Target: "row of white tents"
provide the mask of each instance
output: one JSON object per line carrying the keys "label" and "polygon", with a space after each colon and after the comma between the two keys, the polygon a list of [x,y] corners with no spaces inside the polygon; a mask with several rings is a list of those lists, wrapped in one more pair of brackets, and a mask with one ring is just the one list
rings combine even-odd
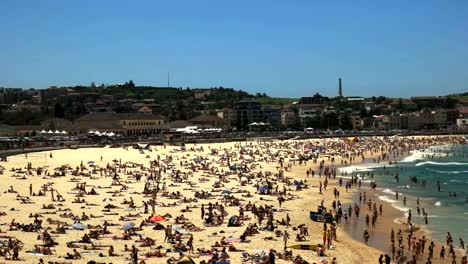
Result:
{"label": "row of white tents", "polygon": [[174,131],[188,134],[209,133],[221,132],[224,130],[220,128],[204,128],[206,129],[195,127],[197,126],[188,126],[184,128],[179,128]]}
{"label": "row of white tents", "polygon": [[101,132],[96,130],[96,131],[91,130],[91,131],[88,132],[88,134],[98,136],[107,136],[112,137],[117,135],[113,132]]}
{"label": "row of white tents", "polygon": [[267,126],[271,125],[269,123],[259,122],[254,122],[250,124],[247,125],[250,126]]}
{"label": "row of white tents", "polygon": [[51,130],[48,131],[44,130],[43,130],[39,133],[44,134],[68,134],[67,132],[63,130],[63,131],[56,130],[55,132]]}

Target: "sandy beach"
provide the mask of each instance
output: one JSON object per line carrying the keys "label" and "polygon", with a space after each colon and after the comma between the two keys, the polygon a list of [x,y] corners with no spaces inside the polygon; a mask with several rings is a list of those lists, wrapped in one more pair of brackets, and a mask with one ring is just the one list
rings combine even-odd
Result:
{"label": "sandy beach", "polygon": [[[129,148],[94,148],[33,153],[8,157],[8,162],[2,162],[3,169],[1,192],[0,238],[8,249],[9,239],[18,240],[19,258],[27,263],[38,263],[41,258],[47,263],[86,263],[91,260],[104,263],[129,263],[133,245],[137,248],[138,263],[167,263],[169,258],[179,259],[181,254],[192,258],[195,263],[209,262],[215,254],[219,261],[226,259],[233,263],[253,263],[260,258],[266,259],[270,250],[274,250],[277,263],[301,263],[299,256],[309,263],[332,262],[335,257],[337,263],[377,263],[383,247],[373,240],[378,237],[390,242],[388,231],[396,214],[390,207],[384,204],[384,216],[379,218],[376,230],[368,244],[343,230],[343,223],[337,223],[336,239],[331,239],[332,248],[324,250],[325,256],[317,256],[316,251],[291,248],[293,256],[281,259],[284,249],[284,231],[288,232],[287,246],[323,244],[323,223],[311,221],[309,211],[316,211],[321,202],[330,211],[333,200],[345,205],[352,203],[357,187],[350,179],[343,178],[340,186],[337,168],[360,162],[387,161],[396,160],[411,150],[445,142],[462,140],[458,137],[435,137],[430,139],[421,137],[416,139],[393,139],[373,138],[366,142],[353,142],[347,139],[321,139],[302,141],[240,142],[211,144],[187,145],[185,152],[178,146],[152,146],[152,151]],[[151,188],[158,188],[154,215],[151,204],[155,193]],[[254,214],[261,205],[265,213],[263,221],[258,220],[260,214]],[[11,249],[2,262],[9,262],[13,253]],[[362,229],[362,222],[356,222],[355,232]],[[232,216],[236,216],[233,227],[228,225]],[[166,230],[170,230],[169,239],[165,241]],[[65,259],[67,252],[72,259]],[[278,197],[284,200],[280,206]],[[337,198],[334,189],[340,193]],[[114,252],[108,252],[111,245]],[[345,187],[349,181],[350,189]]]}

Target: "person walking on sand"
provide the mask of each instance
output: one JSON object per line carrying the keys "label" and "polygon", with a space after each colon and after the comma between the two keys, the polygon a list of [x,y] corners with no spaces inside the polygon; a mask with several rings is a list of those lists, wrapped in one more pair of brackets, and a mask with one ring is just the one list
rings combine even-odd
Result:
{"label": "person walking on sand", "polygon": [[284,248],[285,251],[287,247],[287,242],[289,238],[289,234],[286,229],[283,234]]}
{"label": "person walking on sand", "polygon": [[366,245],[368,245],[368,241],[370,236],[368,230],[366,229],[364,229],[363,237],[365,241]]}
{"label": "person walking on sand", "polygon": [[138,250],[133,244],[132,246],[132,250],[130,255],[131,259],[131,264],[138,264]]}

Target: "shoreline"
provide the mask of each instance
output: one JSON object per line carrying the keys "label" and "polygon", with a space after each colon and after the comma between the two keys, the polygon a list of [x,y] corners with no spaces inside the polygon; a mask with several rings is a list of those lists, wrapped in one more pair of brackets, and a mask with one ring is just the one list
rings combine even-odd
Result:
{"label": "shoreline", "polygon": [[[367,186],[362,188],[353,189],[352,204],[345,204],[345,208],[350,205],[358,204],[364,212],[360,214],[363,215],[370,212],[363,208],[367,207],[364,202],[360,203],[358,194],[366,192],[368,199],[383,205],[383,214],[377,222],[375,228],[369,227],[368,229],[370,233],[369,245],[385,254],[392,256],[390,230],[394,230],[396,235],[399,229],[403,231],[403,243],[405,246],[405,254],[409,261],[412,257],[407,248],[408,247],[406,239],[407,234],[406,215],[407,211],[403,211],[394,207],[392,202],[386,201],[379,198],[382,194],[387,194],[383,192],[384,188],[377,188],[373,190]],[[426,249],[432,240],[435,245],[434,252],[434,256],[431,260],[433,264],[441,264],[450,262],[448,255],[445,260],[441,260],[438,256],[441,246],[444,246],[448,253],[448,248],[444,241],[432,237],[433,231],[422,224],[414,224],[418,229],[413,232],[413,237],[422,238],[423,236],[426,240]],[[360,216],[360,222],[353,217],[351,222],[352,226],[348,224],[343,228],[353,239],[362,242],[362,230],[366,227],[362,216]],[[466,251],[454,246],[458,260],[461,256],[466,256]],[[411,152],[406,155],[401,156],[396,159],[397,165],[403,160],[413,155]],[[427,250],[422,255],[417,256],[419,261],[426,261],[428,255]],[[454,144],[444,144],[442,145],[433,145],[425,147],[425,149],[436,146],[445,146]],[[378,164],[379,167],[384,166],[389,166],[389,161],[382,164]],[[376,163],[365,162],[358,165],[370,165]],[[407,197],[416,199],[416,197],[406,195]],[[401,198],[397,202],[401,202]]]}

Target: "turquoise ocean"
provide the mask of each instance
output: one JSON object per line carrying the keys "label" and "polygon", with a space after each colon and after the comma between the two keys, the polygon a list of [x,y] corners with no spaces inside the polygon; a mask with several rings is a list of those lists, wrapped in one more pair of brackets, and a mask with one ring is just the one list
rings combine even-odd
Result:
{"label": "turquoise ocean", "polygon": [[[445,145],[431,147],[427,149],[413,151],[410,156],[392,165],[386,163],[357,165],[345,168],[348,177],[352,174],[362,178],[363,186],[369,186],[366,182],[373,181],[377,183],[377,195],[379,200],[390,204],[405,216],[411,211],[413,222],[429,232],[432,238],[445,242],[447,232],[450,232],[454,240],[454,244],[457,248],[461,237],[467,244],[468,240],[468,145]],[[428,225],[425,224],[422,209],[428,214]],[[407,199],[406,205],[402,202],[405,195]],[[417,211],[418,206],[420,210],[420,216]],[[395,198],[398,191],[398,200]],[[416,201],[419,197],[419,206]]]}

